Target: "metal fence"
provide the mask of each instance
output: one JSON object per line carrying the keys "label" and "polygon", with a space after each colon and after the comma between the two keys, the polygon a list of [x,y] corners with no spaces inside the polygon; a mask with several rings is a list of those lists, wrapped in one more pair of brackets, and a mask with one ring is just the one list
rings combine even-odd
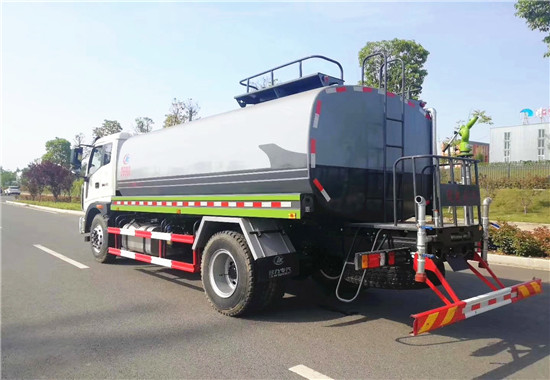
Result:
{"label": "metal fence", "polygon": [[550,161],[541,161],[537,162],[521,162],[499,163],[478,163],[479,174],[485,176],[491,180],[495,180],[503,178],[523,178],[536,176],[539,177],[550,177]]}

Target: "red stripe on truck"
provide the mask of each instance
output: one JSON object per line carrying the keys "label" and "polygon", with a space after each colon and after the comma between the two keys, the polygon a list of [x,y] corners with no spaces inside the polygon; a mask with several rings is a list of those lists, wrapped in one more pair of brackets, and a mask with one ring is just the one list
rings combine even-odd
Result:
{"label": "red stripe on truck", "polygon": [[151,232],[147,231],[139,230],[135,230],[135,234],[134,236],[138,237],[147,238],[151,238]]}
{"label": "red stripe on truck", "polygon": [[315,139],[311,139],[310,142],[310,152],[312,153],[316,153],[316,141]]}
{"label": "red stripe on truck", "polygon": [[323,187],[317,179],[314,179],[313,181],[314,185],[318,188],[318,190],[322,192],[324,189]]}
{"label": "red stripe on truck", "polygon": [[135,258],[136,260],[148,263],[151,263],[152,256],[148,255],[141,254],[139,253],[135,253]]}
{"label": "red stripe on truck", "polygon": [[317,101],[316,109],[315,113],[318,115],[320,115],[321,109],[321,101]]}

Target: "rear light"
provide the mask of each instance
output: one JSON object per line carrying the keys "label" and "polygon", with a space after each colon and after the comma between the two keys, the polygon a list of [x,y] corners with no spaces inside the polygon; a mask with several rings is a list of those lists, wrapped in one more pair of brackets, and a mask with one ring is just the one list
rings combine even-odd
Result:
{"label": "rear light", "polygon": [[392,266],[395,265],[395,251],[394,253],[393,251],[388,253],[388,265]]}
{"label": "rear light", "polygon": [[378,254],[370,254],[362,256],[362,269],[367,269],[380,267],[381,265],[381,256],[378,252]]}
{"label": "rear light", "polygon": [[401,247],[397,248],[394,248],[376,251],[364,252],[356,252],[354,262],[356,270],[369,269],[390,266],[402,265],[410,262],[411,256],[410,248],[406,247]]}

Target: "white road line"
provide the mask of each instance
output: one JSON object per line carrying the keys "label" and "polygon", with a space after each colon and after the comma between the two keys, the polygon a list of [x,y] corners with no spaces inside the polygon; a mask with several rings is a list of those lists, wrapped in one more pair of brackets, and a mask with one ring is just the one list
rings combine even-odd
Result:
{"label": "white road line", "polygon": [[302,365],[299,365],[289,368],[289,370],[307,379],[312,380],[333,380],[333,379],[318,372],[306,366]]}
{"label": "white road line", "polygon": [[50,249],[38,244],[34,244],[33,246],[62,260],[81,269],[89,269],[89,267],[76,261],[65,256]]}

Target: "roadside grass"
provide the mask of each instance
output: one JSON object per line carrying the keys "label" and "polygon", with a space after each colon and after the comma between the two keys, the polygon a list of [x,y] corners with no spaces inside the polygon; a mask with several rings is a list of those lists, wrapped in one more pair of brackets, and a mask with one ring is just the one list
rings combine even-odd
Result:
{"label": "roadside grass", "polygon": [[81,211],[81,206],[80,202],[76,203],[77,202],[63,202],[43,201],[21,200],[16,200],[16,202],[40,206],[55,208],[69,210],[74,210]]}
{"label": "roadside grass", "polygon": [[[490,218],[493,220],[501,220],[509,222],[550,223],[550,189],[533,191],[517,189],[499,189],[496,194],[490,208]],[[524,213],[524,208],[522,203],[522,199],[526,199],[527,196],[530,202],[527,208],[527,213]]]}
{"label": "roadside grass", "polygon": [[[550,190],[537,190],[529,194],[528,190],[514,189],[498,189],[493,197],[493,201],[490,207],[490,221],[522,222],[550,224]],[[527,213],[524,213],[524,208],[521,199],[529,195],[530,203],[527,208]],[[463,207],[457,207],[457,216],[459,219],[463,217]],[[452,214],[448,208],[444,209],[444,217],[451,218]],[[486,197],[485,191],[482,189],[482,198]]]}

